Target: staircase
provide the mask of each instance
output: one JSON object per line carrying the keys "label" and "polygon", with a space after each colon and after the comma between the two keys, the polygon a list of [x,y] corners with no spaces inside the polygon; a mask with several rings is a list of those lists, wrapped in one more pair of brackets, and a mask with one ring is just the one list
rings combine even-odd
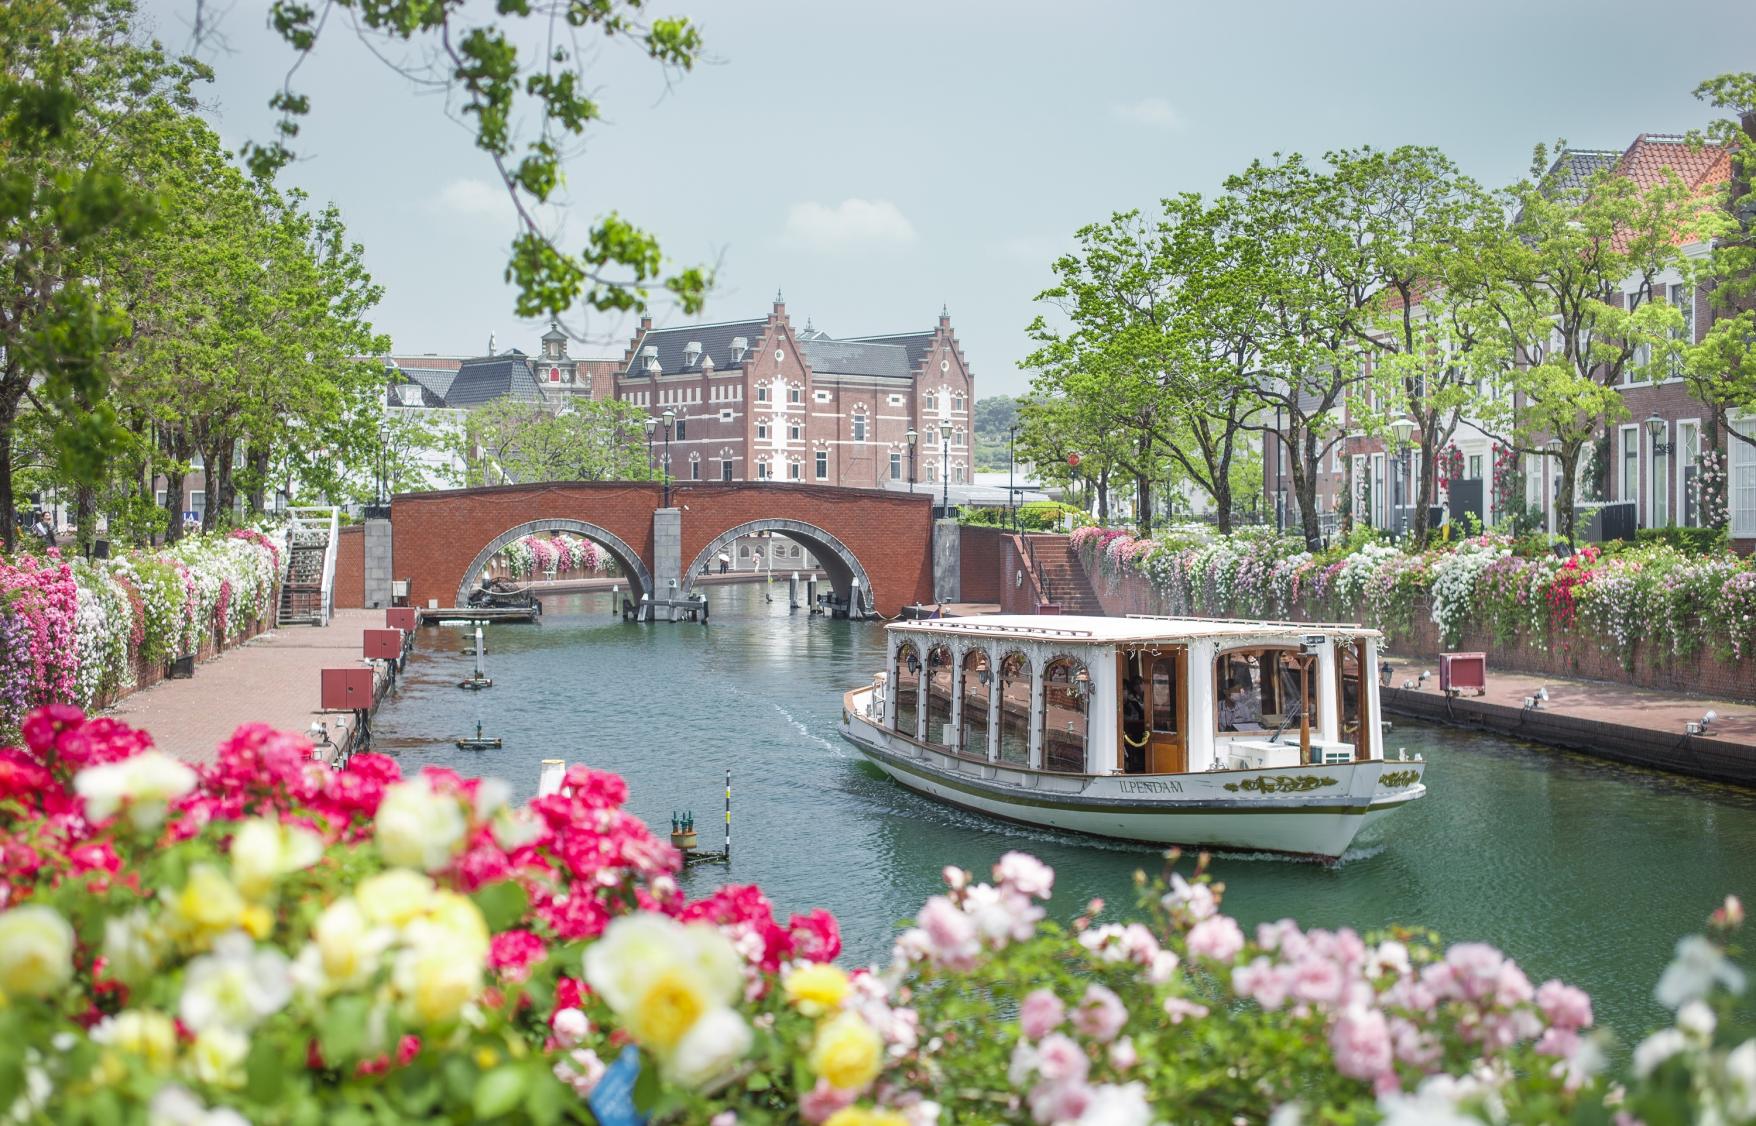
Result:
{"label": "staircase", "polygon": [[1060,536],[1024,536],[1034,572],[1047,600],[1059,605],[1063,614],[1102,616],[1104,612],[1081,563],[1074,555],[1068,538]]}
{"label": "staircase", "polygon": [[339,512],[333,508],[297,508],[291,510],[287,535],[286,566],[276,620],[277,626],[304,624],[322,626],[327,624],[333,607],[333,581],[337,535],[339,531]]}

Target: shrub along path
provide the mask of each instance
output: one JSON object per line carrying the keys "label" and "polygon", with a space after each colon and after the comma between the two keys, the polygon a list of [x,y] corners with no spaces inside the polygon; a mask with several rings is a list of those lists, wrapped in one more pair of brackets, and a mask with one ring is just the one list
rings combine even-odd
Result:
{"label": "shrub along path", "polygon": [[363,629],[383,625],[382,610],[337,609],[327,627],[285,626],[264,634],[197,667],[193,679],[165,681],[126,697],[106,713],[149,732],[160,750],[189,763],[207,763],[215,760],[216,748],[241,724],[260,721],[279,729],[303,732],[318,718],[329,718],[319,708],[320,669],[354,665],[360,660]]}

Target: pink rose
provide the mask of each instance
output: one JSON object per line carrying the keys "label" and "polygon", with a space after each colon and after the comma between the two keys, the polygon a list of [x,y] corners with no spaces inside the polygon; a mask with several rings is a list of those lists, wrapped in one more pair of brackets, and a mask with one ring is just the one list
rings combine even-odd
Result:
{"label": "pink rose", "polygon": [[1061,1024],[1065,1015],[1065,1007],[1056,994],[1049,989],[1037,989],[1023,999],[1020,1006],[1019,1021],[1022,1033],[1031,1040],[1039,1040]]}
{"label": "pink rose", "polygon": [[1210,959],[1221,962],[1231,962],[1244,947],[1245,937],[1235,920],[1228,916],[1215,915],[1198,922],[1188,935],[1188,950],[1191,955]]}
{"label": "pink rose", "polygon": [[1080,1032],[1102,1043],[1107,1043],[1114,1039],[1126,1022],[1128,1014],[1125,1005],[1114,992],[1099,984],[1091,984],[1087,989],[1074,1014],[1073,1023]]}
{"label": "pink rose", "polygon": [[1038,1046],[1035,1062],[1038,1075],[1051,1083],[1082,1083],[1088,1073],[1089,1060],[1076,1042],[1063,1034],[1055,1033],[1044,1038]]}
{"label": "pink rose", "polygon": [[1373,1081],[1392,1071],[1392,1050],[1388,1024],[1380,1010],[1355,1007],[1342,1012],[1330,1029],[1330,1044],[1338,1072],[1351,1078]]}
{"label": "pink rose", "polygon": [[1557,1028],[1568,1030],[1578,1030],[1592,1026],[1593,1018],[1591,1000],[1585,992],[1556,980],[1550,980],[1537,989],[1535,996],[1536,1003],[1550,1024]]}

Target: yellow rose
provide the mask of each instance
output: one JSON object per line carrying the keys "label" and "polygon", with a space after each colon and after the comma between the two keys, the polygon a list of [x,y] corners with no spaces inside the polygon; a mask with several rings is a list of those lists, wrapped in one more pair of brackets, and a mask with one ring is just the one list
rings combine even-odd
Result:
{"label": "yellow rose", "polygon": [[478,951],[477,960],[485,958],[490,944],[491,936],[481,912],[474,902],[467,897],[452,891],[440,891],[436,896],[429,910],[428,917],[433,924],[443,930],[462,945]]}
{"label": "yellow rose", "polygon": [[876,1108],[854,1107],[842,1108],[825,1121],[824,1126],[908,1126],[908,1119],[898,1112]]}
{"label": "yellow rose", "polygon": [[370,877],[360,882],[354,894],[368,922],[401,927],[429,910],[435,895],[433,880],[423,874],[399,868]]}
{"label": "yellow rose", "polygon": [[95,1042],[139,1058],[155,1073],[167,1069],[175,1059],[177,1047],[177,1034],[173,1021],[163,1013],[145,1010],[129,1009],[108,1018],[93,1028],[90,1038]]}
{"label": "yellow rose", "polygon": [[649,979],[626,1018],[629,1032],[641,1043],[662,1053],[674,1047],[710,1007],[710,999],[699,976],[686,967],[679,966],[661,972]]}
{"label": "yellow rose", "polygon": [[468,822],[459,800],[449,795],[435,793],[424,777],[396,783],[386,788],[375,818],[374,836],[380,852],[389,864],[435,872],[448,866],[461,846],[468,831]]}
{"label": "yellow rose", "polygon": [[876,1031],[855,1012],[843,1012],[824,1023],[818,1030],[809,1058],[813,1070],[833,1087],[844,1091],[865,1089],[877,1076],[881,1067],[883,1052],[882,1042]]}
{"label": "yellow rose", "polygon": [[249,1041],[244,1034],[232,1028],[220,1026],[205,1029],[196,1038],[189,1053],[189,1067],[197,1079],[212,1086],[234,1088],[243,1086],[246,1077],[244,1067],[249,1048]]}
{"label": "yellow rose", "polygon": [[449,1023],[457,1018],[464,1006],[476,998],[481,991],[483,978],[483,961],[476,952],[443,937],[443,932],[432,931],[422,936],[422,940],[403,951],[396,965],[394,983],[403,1000],[405,1016],[412,1021],[429,1026]]}
{"label": "yellow rose", "polygon": [[287,825],[274,820],[257,818],[244,822],[234,835],[230,854],[233,876],[243,894],[252,899],[260,899],[269,894],[283,876],[314,865],[322,856],[323,840],[314,832],[301,826]]}
{"label": "yellow rose", "polygon": [[784,978],[784,989],[788,1001],[807,1015],[820,1015],[839,1008],[850,987],[848,975],[838,967],[823,963],[814,963],[795,970]]}
{"label": "yellow rose", "polygon": [[362,982],[376,969],[377,957],[388,944],[391,934],[387,927],[371,928],[358,901],[343,898],[324,909],[313,924],[313,936],[324,978],[333,985],[352,986]]}
{"label": "yellow rose", "polygon": [[194,946],[206,946],[217,936],[238,927],[243,920],[246,904],[242,897],[223,872],[211,864],[197,864],[192,869],[185,887],[172,899],[170,907],[177,933]]}
{"label": "yellow rose", "polygon": [[57,911],[44,905],[26,904],[0,913],[0,999],[10,996],[46,996],[59,990],[72,976],[72,956],[75,936],[71,926]]}

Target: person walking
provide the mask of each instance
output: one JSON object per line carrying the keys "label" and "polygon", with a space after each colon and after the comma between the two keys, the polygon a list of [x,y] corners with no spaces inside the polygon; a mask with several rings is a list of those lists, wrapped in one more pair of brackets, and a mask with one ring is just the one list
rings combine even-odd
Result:
{"label": "person walking", "polygon": [[731,563],[731,557],[729,553],[722,550],[717,557],[719,565],[719,573],[723,575],[727,573]]}

